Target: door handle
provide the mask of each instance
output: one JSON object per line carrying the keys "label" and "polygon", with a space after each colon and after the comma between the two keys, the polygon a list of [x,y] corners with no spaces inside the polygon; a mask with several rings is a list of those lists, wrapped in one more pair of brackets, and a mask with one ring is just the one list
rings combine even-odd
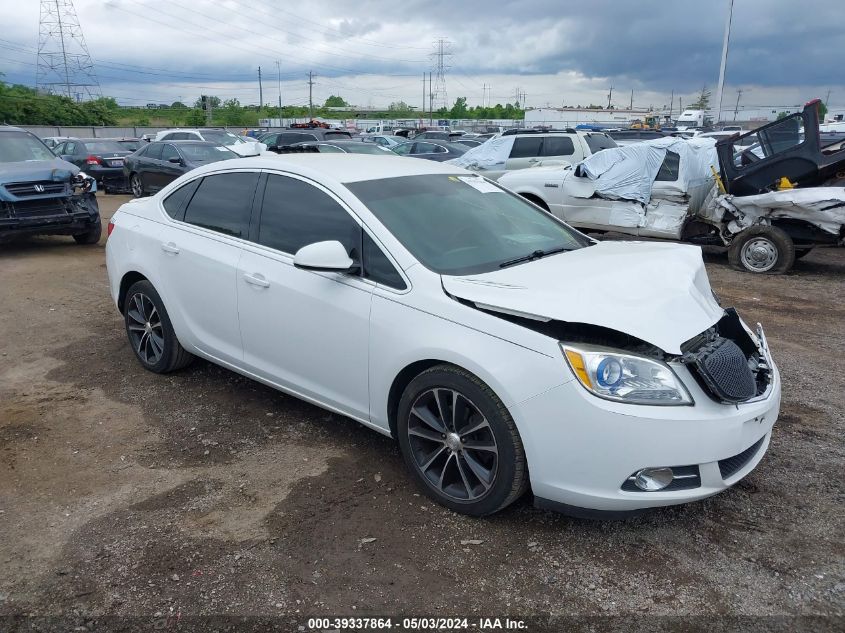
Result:
{"label": "door handle", "polygon": [[161,244],[161,249],[166,253],[175,254],[173,255],[179,254],[180,250],[173,242],[170,242]]}
{"label": "door handle", "polygon": [[531,163],[535,163],[539,162],[539,159],[535,158],[532,158],[527,161],[527,162]]}
{"label": "door handle", "polygon": [[245,273],[243,276],[245,281],[249,284],[259,287],[263,288],[267,288],[270,286],[270,282],[266,280],[263,276],[257,273],[255,274],[249,274]]}

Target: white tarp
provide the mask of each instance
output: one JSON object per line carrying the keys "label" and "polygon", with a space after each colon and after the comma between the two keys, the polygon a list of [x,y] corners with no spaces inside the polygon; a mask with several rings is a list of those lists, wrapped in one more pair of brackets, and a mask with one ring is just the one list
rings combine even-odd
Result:
{"label": "white tarp", "polygon": [[717,202],[719,207],[729,210],[738,218],[737,223],[740,230],[757,222],[759,218],[787,218],[804,220],[830,233],[839,234],[845,222],[845,187],[812,187],[808,188],[789,189],[748,196],[737,197],[730,195],[720,196]]}
{"label": "white tarp", "polygon": [[481,168],[489,170],[504,170],[506,162],[510,155],[516,136],[510,135],[489,139],[480,145],[470,149],[462,155],[445,162],[464,168]]}
{"label": "white tarp", "polygon": [[654,183],[668,150],[680,155],[678,179],[674,183],[661,181],[661,193],[683,196],[688,194],[690,189],[712,178],[711,166],[719,168],[714,139],[684,139],[673,137],[644,141],[620,147],[606,149],[590,156],[579,164],[579,173],[595,181],[595,193],[601,197],[613,200],[623,199],[636,201],[647,204],[651,198]]}

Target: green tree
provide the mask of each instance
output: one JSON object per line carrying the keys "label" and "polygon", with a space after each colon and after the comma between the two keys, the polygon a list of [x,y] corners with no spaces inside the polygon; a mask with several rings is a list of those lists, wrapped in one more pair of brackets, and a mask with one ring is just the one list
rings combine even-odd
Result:
{"label": "green tree", "polygon": [[819,120],[823,123],[825,120],[828,110],[827,105],[823,102],[819,101]]}
{"label": "green tree", "polygon": [[397,113],[406,114],[411,112],[411,109],[409,105],[403,101],[398,101],[396,102],[392,102],[388,107],[388,111],[392,113]]}
{"label": "green tree", "polygon": [[176,101],[171,104],[171,109],[187,109],[188,106],[183,103],[180,101]]}
{"label": "green tree", "polygon": [[324,107],[346,107],[349,105],[341,96],[332,95],[327,98],[325,102]]}
{"label": "green tree", "polygon": [[466,101],[466,97],[458,97],[455,102],[450,112],[450,117],[454,119],[460,119],[467,118],[468,112]]}
{"label": "green tree", "polygon": [[705,84],[702,88],[697,100],[690,104],[690,108],[700,110],[706,110],[709,108],[709,104],[711,96],[711,92]]}
{"label": "green tree", "polygon": [[[212,110],[221,107],[221,99],[216,96],[208,96],[208,99],[212,107]],[[195,101],[194,107],[203,110],[202,96]]]}

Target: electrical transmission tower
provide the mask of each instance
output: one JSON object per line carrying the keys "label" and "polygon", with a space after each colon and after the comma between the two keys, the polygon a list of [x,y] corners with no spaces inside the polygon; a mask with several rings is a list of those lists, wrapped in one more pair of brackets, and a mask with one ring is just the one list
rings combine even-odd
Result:
{"label": "electrical transmission tower", "polygon": [[101,97],[101,90],[72,0],[41,0],[40,5],[38,50],[36,80],[36,88],[39,92],[60,94],[77,101]]}
{"label": "electrical transmission tower", "polygon": [[448,62],[452,55],[450,51],[450,43],[448,39],[440,38],[435,43],[435,50],[431,55],[433,62],[435,76],[434,85],[432,92],[432,98],[435,106],[449,109],[448,99],[445,82],[445,77],[446,71],[450,69]]}

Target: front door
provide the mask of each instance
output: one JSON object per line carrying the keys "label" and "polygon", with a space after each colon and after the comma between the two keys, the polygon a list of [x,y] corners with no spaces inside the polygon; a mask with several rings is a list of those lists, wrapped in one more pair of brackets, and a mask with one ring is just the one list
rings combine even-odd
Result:
{"label": "front door", "polygon": [[340,241],[355,262],[360,262],[362,230],[358,222],[336,198],[310,182],[290,176],[268,174],[264,188],[260,214],[252,235],[254,243],[245,246],[238,270],[237,288],[240,322],[246,367],[263,378],[304,396],[321,402],[357,419],[369,420],[368,372],[369,315],[374,283],[356,274],[320,272],[295,268],[292,257],[303,245],[330,240]]}

